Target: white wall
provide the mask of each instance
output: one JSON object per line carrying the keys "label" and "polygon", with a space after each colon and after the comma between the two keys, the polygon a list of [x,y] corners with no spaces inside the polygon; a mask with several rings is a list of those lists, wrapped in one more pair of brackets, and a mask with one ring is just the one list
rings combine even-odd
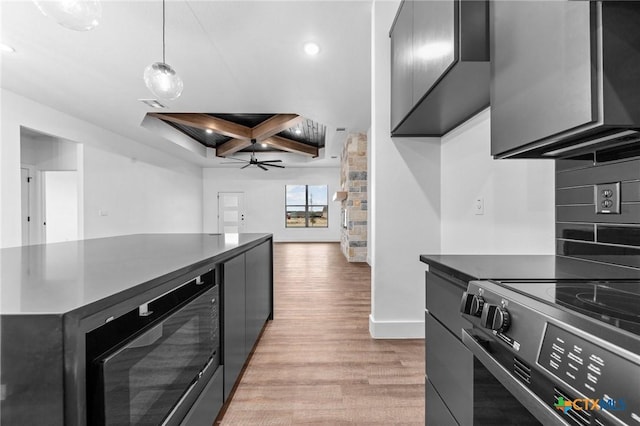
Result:
{"label": "white wall", "polygon": [[[374,4],[373,22],[372,109],[370,183],[370,251],[372,270],[372,303],[369,330],[374,338],[424,337],[424,273],[427,267],[418,260],[419,254],[554,254],[554,160],[493,160],[490,151],[490,110],[485,110],[441,138],[389,138],[390,75],[390,51],[388,34],[399,5],[398,1],[376,0]],[[484,198],[484,215],[476,215],[474,208],[477,197]]]}
{"label": "white wall", "polygon": [[[203,212],[204,232],[218,233],[217,217],[218,207],[217,193],[222,192],[243,192],[245,205],[245,232],[263,232],[272,233],[275,241],[281,242],[302,241],[340,241],[340,203],[331,201],[332,194],[339,189],[340,168],[292,168],[263,170],[253,167],[242,170],[235,168],[203,168]],[[329,227],[305,229],[295,228],[285,228],[285,186],[294,184],[309,185],[328,185],[329,197]]]}
{"label": "white wall", "polygon": [[[441,252],[445,254],[555,254],[554,177],[554,160],[492,159],[490,152],[490,110],[486,109],[443,137],[441,152],[442,176],[441,196],[442,238]],[[479,197],[484,198],[484,215],[475,215],[475,200]]]}
{"label": "white wall", "polygon": [[34,166],[38,170],[77,170],[77,166],[78,156],[76,143],[47,136],[41,137],[36,137],[28,132],[21,132],[21,163]]}
{"label": "white wall", "polygon": [[[21,245],[20,207],[20,130],[22,126],[50,135],[82,144],[83,159],[78,169],[85,175],[80,187],[84,213],[84,238],[90,238],[146,232],[202,232],[202,176],[200,167],[188,163],[112,132],[2,89],[0,165],[0,247]],[[99,216],[99,210],[106,212],[107,216]]]}
{"label": "white wall", "polygon": [[374,6],[372,32],[373,47],[372,54],[372,121],[370,158],[370,192],[371,226],[370,244],[372,269],[372,306],[370,318],[370,334],[377,338],[424,337],[424,264],[419,262],[419,254],[440,252],[440,143],[438,138],[390,138],[390,50],[389,31],[399,5],[397,1],[375,1]]}

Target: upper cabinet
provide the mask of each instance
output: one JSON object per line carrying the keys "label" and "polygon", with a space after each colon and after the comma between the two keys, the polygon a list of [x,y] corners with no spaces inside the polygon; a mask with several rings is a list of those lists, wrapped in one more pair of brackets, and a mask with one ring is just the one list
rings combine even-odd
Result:
{"label": "upper cabinet", "polygon": [[405,0],[401,4],[390,34],[391,42],[391,136],[441,136],[489,105],[489,49],[488,2],[472,0],[466,1],[455,0],[439,1],[411,1]]}
{"label": "upper cabinet", "polygon": [[640,141],[640,64],[640,2],[608,1],[604,2],[578,1],[541,2],[535,1],[493,1],[491,5],[491,134],[492,154],[497,157],[539,157],[544,158],[563,157]]}

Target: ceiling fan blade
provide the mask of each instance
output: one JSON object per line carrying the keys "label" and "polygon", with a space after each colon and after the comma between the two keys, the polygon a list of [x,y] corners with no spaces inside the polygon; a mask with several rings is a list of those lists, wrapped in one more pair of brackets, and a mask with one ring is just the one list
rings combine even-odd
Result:
{"label": "ceiling fan blade", "polygon": [[281,162],[283,161],[279,159],[277,160],[266,160],[260,162],[262,163],[268,163],[277,162]]}
{"label": "ceiling fan blade", "polygon": [[273,167],[281,168],[285,168],[285,166],[278,165],[272,164],[264,164],[264,166]]}
{"label": "ceiling fan blade", "polygon": [[257,163],[259,164],[256,165],[265,171],[268,171],[268,169],[261,164]]}
{"label": "ceiling fan blade", "polygon": [[247,164],[242,167],[239,169],[244,169],[250,166],[252,164]]}

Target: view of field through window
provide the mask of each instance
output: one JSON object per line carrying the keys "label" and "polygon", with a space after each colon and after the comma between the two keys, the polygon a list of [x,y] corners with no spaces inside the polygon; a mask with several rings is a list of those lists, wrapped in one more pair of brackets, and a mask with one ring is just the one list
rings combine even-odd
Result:
{"label": "view of field through window", "polygon": [[286,228],[328,227],[328,185],[286,185]]}

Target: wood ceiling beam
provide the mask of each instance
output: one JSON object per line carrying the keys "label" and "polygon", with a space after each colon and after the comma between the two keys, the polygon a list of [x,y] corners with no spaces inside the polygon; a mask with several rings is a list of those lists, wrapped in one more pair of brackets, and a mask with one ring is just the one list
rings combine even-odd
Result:
{"label": "wood ceiling beam", "polygon": [[215,150],[217,157],[225,157],[233,154],[247,147],[251,146],[251,141],[244,139],[232,139],[228,141],[218,145]]}
{"label": "wood ceiling beam", "polygon": [[273,136],[263,140],[260,142],[268,144],[278,149],[285,151],[309,156],[314,157],[318,157],[318,148],[313,146],[308,145],[300,142],[278,136]]}
{"label": "wood ceiling beam", "polygon": [[206,114],[194,113],[149,113],[148,115],[164,121],[204,129],[210,129],[219,134],[238,139],[250,140],[252,137],[252,129],[246,126],[215,117]]}
{"label": "wood ceiling beam", "polygon": [[289,128],[293,127],[303,120],[303,117],[296,114],[277,114],[252,128],[252,138],[261,141],[277,134]]}

